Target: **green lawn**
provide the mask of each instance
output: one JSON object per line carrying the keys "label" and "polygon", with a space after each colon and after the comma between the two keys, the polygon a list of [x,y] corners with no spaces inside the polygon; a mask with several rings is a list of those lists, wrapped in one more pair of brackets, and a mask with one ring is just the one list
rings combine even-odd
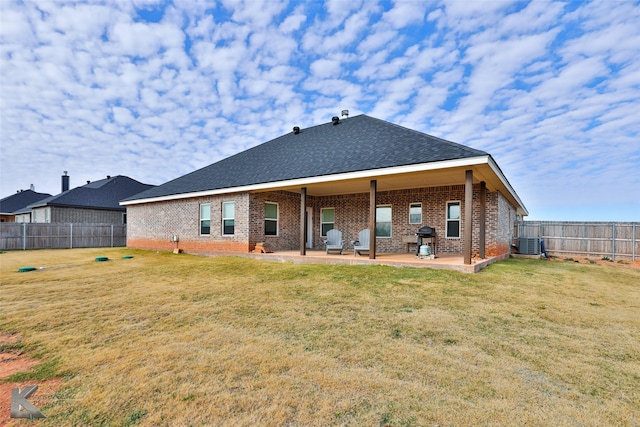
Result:
{"label": "green lawn", "polygon": [[[514,259],[491,265],[477,274],[407,268],[288,264],[229,257],[212,258],[122,249],[76,249],[0,253],[0,333],[20,332],[22,350],[42,359],[40,369],[48,376],[62,376],[65,383],[48,406],[39,408],[49,417],[38,425],[249,426],[331,426],[538,425],[571,426],[640,425],[640,270],[619,266],[588,265],[570,262]],[[22,266],[38,267],[35,271],[19,273]],[[109,262],[95,262],[97,256],[109,256]],[[32,425],[20,419],[15,425]]]}

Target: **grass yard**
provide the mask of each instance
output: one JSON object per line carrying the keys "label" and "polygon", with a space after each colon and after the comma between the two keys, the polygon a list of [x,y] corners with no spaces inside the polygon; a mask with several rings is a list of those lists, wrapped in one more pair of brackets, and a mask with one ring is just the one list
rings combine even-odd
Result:
{"label": "grass yard", "polygon": [[[14,425],[79,426],[206,426],[431,426],[440,425],[639,426],[640,417],[640,269],[555,261],[515,259],[497,263],[474,275],[445,271],[386,267],[283,264],[231,257],[212,258],[122,249],[74,249],[0,253],[0,334],[19,333],[20,343],[4,347],[5,352],[17,348],[40,361],[25,374],[4,380],[62,378],[62,386],[46,406],[38,408],[49,418],[36,422],[13,420]],[[31,272],[17,272],[23,266],[45,267]],[[109,262],[95,262],[97,256],[109,256]]]}

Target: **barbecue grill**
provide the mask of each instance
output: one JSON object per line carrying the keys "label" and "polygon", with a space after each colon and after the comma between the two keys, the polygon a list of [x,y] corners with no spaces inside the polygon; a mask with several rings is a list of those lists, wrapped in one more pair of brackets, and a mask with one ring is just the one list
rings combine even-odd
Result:
{"label": "barbecue grill", "polygon": [[435,241],[436,233],[435,228],[428,226],[423,226],[417,230],[416,234],[417,238],[417,243],[416,256],[421,257],[420,248],[423,244],[427,244],[430,248],[430,255],[435,256]]}

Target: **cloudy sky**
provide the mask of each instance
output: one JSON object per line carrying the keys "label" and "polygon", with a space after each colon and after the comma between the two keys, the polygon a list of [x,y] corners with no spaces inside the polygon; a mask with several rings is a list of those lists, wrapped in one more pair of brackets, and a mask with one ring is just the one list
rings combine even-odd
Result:
{"label": "cloudy sky", "polygon": [[615,0],[567,2],[537,1],[309,1],[156,1],[116,0],[75,2],[43,0],[31,1],[0,0],[0,198],[34,185],[36,191],[58,194],[62,171],[69,171],[72,187],[110,175],[126,175],[148,184],[160,184],[290,131],[293,125],[305,127],[328,122],[344,108],[354,115],[363,113],[491,153],[531,213],[528,219],[640,221],[640,2]]}

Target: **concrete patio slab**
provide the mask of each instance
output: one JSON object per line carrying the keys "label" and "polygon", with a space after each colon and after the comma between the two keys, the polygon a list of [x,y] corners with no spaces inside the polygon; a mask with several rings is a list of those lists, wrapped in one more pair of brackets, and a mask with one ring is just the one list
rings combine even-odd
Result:
{"label": "concrete patio slab", "polygon": [[475,273],[492,263],[508,258],[508,254],[501,256],[475,260],[470,265],[464,264],[463,255],[439,255],[434,259],[418,259],[414,253],[378,253],[373,261],[366,256],[355,256],[351,253],[326,255],[325,251],[307,250],[305,256],[301,256],[298,251],[282,251],[270,253],[218,254],[223,255],[240,256],[276,262],[291,262],[297,264],[323,264],[346,265],[384,265],[396,267],[425,268],[448,270],[470,273]]}

